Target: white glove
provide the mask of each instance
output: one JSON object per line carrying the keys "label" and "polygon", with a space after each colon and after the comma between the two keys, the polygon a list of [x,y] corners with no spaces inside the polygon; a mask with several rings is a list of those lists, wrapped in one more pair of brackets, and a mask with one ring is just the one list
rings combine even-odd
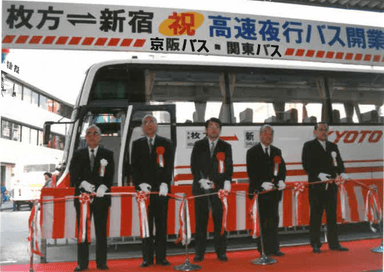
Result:
{"label": "white glove", "polygon": [[350,177],[345,173],[341,173],[340,176],[345,180],[350,179]]}
{"label": "white glove", "polygon": [[204,179],[200,179],[199,182],[201,186],[201,188],[202,188],[206,190],[208,190],[212,188],[212,183],[208,180]]}
{"label": "white glove", "polygon": [[108,189],[108,187],[103,184],[99,186],[96,192],[96,197],[104,197],[105,193]]}
{"label": "white glove", "polygon": [[331,175],[323,173],[319,173],[318,178],[320,178],[321,181],[325,181],[330,179],[331,177]]}
{"label": "white glove", "polygon": [[167,184],[163,182],[164,183],[161,183],[159,192],[159,196],[167,196],[168,192],[168,186]]}
{"label": "white glove", "polygon": [[270,190],[272,190],[274,188],[274,184],[271,182],[263,182],[261,185],[261,186],[265,191]]}
{"label": "white glove", "polygon": [[224,185],[224,190],[228,192],[232,191],[231,190],[231,182],[229,180],[225,180]]}
{"label": "white glove", "polygon": [[84,181],[81,182],[79,188],[83,188],[86,191],[90,193],[94,193],[95,191],[95,186],[88,182],[84,180]]}
{"label": "white glove", "polygon": [[284,190],[286,187],[286,185],[284,181],[282,180],[281,179],[278,183],[278,190]]}
{"label": "white glove", "polygon": [[150,185],[147,183],[141,183],[139,186],[142,192],[143,190],[145,193],[149,193],[151,189],[151,185]]}

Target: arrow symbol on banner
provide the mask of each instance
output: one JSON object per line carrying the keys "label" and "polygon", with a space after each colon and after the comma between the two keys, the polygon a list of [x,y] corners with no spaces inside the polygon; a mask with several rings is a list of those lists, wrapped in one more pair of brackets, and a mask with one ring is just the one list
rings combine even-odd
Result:
{"label": "arrow symbol on banner", "polygon": [[220,136],[221,139],[225,141],[238,141],[238,138],[236,134],[233,136]]}
{"label": "arrow symbol on banner", "polygon": [[[91,14],[89,13],[86,15],[68,14],[67,17],[69,22],[73,25],[75,26],[75,25],[80,23],[83,24],[96,24],[96,20],[89,20],[91,19],[95,19],[95,17]],[[73,18],[73,20],[69,20],[71,18]]]}

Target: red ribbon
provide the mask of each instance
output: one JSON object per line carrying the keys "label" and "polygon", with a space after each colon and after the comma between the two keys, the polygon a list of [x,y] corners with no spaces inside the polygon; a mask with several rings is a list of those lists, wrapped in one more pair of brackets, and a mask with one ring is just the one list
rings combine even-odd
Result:
{"label": "red ribbon", "polygon": [[147,197],[147,193],[146,193],[142,191],[138,191],[136,194],[136,199],[138,203],[139,214],[140,224],[140,228],[141,238],[146,238],[150,237],[149,230],[148,220],[147,211],[147,202],[146,204]]}
{"label": "red ribbon", "polygon": [[182,242],[182,245],[189,244],[191,240],[191,234],[190,219],[188,203],[186,199],[184,200],[182,200],[182,201],[179,208],[179,222],[180,226],[179,231],[179,236],[177,240],[176,239],[175,244]]}
{"label": "red ribbon", "polygon": [[304,191],[305,187],[304,183],[298,182],[296,183],[294,183],[294,188],[295,206],[296,222],[296,226],[298,226],[302,225],[302,213],[300,212],[302,207],[302,194]]}
{"label": "red ribbon", "polygon": [[78,244],[83,243],[87,241],[89,243],[91,242],[90,219],[90,201],[91,199],[89,194],[85,193],[81,193],[79,197],[80,207],[80,220],[78,236]]}
{"label": "red ribbon", "polygon": [[161,166],[159,167],[164,167],[164,155],[163,155],[165,151],[164,147],[160,146],[156,148],[157,158],[157,163]]}
{"label": "red ribbon", "polygon": [[380,221],[382,220],[382,212],[378,196],[377,197],[376,187],[374,186],[369,186],[366,201],[365,212],[367,221],[368,221],[372,224],[376,224]]}
{"label": "red ribbon", "polygon": [[348,204],[347,201],[348,201],[347,192],[345,186],[345,180],[339,175],[338,175],[335,180],[335,183],[338,185],[339,189],[341,206],[342,220],[346,222],[348,220],[347,216],[347,212],[346,208]]}
{"label": "red ribbon", "polygon": [[260,236],[260,227],[259,220],[258,205],[257,200],[258,202],[258,194],[255,194],[253,200],[251,207],[249,211],[249,214],[252,221],[252,228],[250,232],[250,235],[254,238],[256,238]]}
{"label": "red ribbon", "polygon": [[39,248],[39,239],[41,228],[39,228],[38,219],[38,210],[37,206],[39,202],[35,201],[32,208],[28,222],[29,228],[29,235],[28,240],[30,244],[30,253],[32,254],[36,254],[40,256],[43,256]]}
{"label": "red ribbon", "polygon": [[279,165],[281,162],[281,157],[279,156],[275,156],[274,159],[274,176],[277,176],[278,174],[279,169]]}
{"label": "red ribbon", "polygon": [[225,169],[224,161],[225,159],[225,153],[223,152],[217,152],[216,157],[218,161],[218,167],[219,173],[224,173]]}
{"label": "red ribbon", "polygon": [[223,213],[222,220],[221,235],[223,235],[225,230],[227,229],[227,221],[228,205],[227,198],[229,194],[228,192],[222,189],[218,191],[218,196],[221,201],[223,205]]}

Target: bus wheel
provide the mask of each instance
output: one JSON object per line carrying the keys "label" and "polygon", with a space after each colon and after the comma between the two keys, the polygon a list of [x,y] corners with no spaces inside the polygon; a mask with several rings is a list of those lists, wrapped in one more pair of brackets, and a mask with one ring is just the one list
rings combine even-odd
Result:
{"label": "bus wheel", "polygon": [[20,203],[18,202],[16,202],[15,206],[16,204],[16,211],[20,211]]}

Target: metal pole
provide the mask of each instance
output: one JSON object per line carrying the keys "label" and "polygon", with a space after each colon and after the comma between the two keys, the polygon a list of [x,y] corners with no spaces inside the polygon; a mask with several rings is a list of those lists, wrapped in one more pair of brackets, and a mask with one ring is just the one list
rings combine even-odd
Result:
{"label": "metal pole", "polygon": [[260,215],[259,202],[258,204],[259,199],[257,199],[256,202],[258,212],[256,216],[260,217],[259,218],[260,233],[261,251],[261,256],[258,258],[251,261],[252,264],[265,265],[277,263],[277,261],[276,259],[272,259],[267,256],[264,251],[263,235],[262,230],[261,216]]}
{"label": "metal pole", "polygon": [[185,228],[186,238],[185,244],[186,258],[185,262],[183,264],[176,266],[174,266],[174,269],[180,271],[192,271],[201,269],[201,266],[194,264],[190,263],[189,259],[188,242],[188,229],[186,224],[187,222],[187,208],[188,202],[184,195],[184,200],[183,198],[184,204],[184,221],[185,223],[183,227]]}

